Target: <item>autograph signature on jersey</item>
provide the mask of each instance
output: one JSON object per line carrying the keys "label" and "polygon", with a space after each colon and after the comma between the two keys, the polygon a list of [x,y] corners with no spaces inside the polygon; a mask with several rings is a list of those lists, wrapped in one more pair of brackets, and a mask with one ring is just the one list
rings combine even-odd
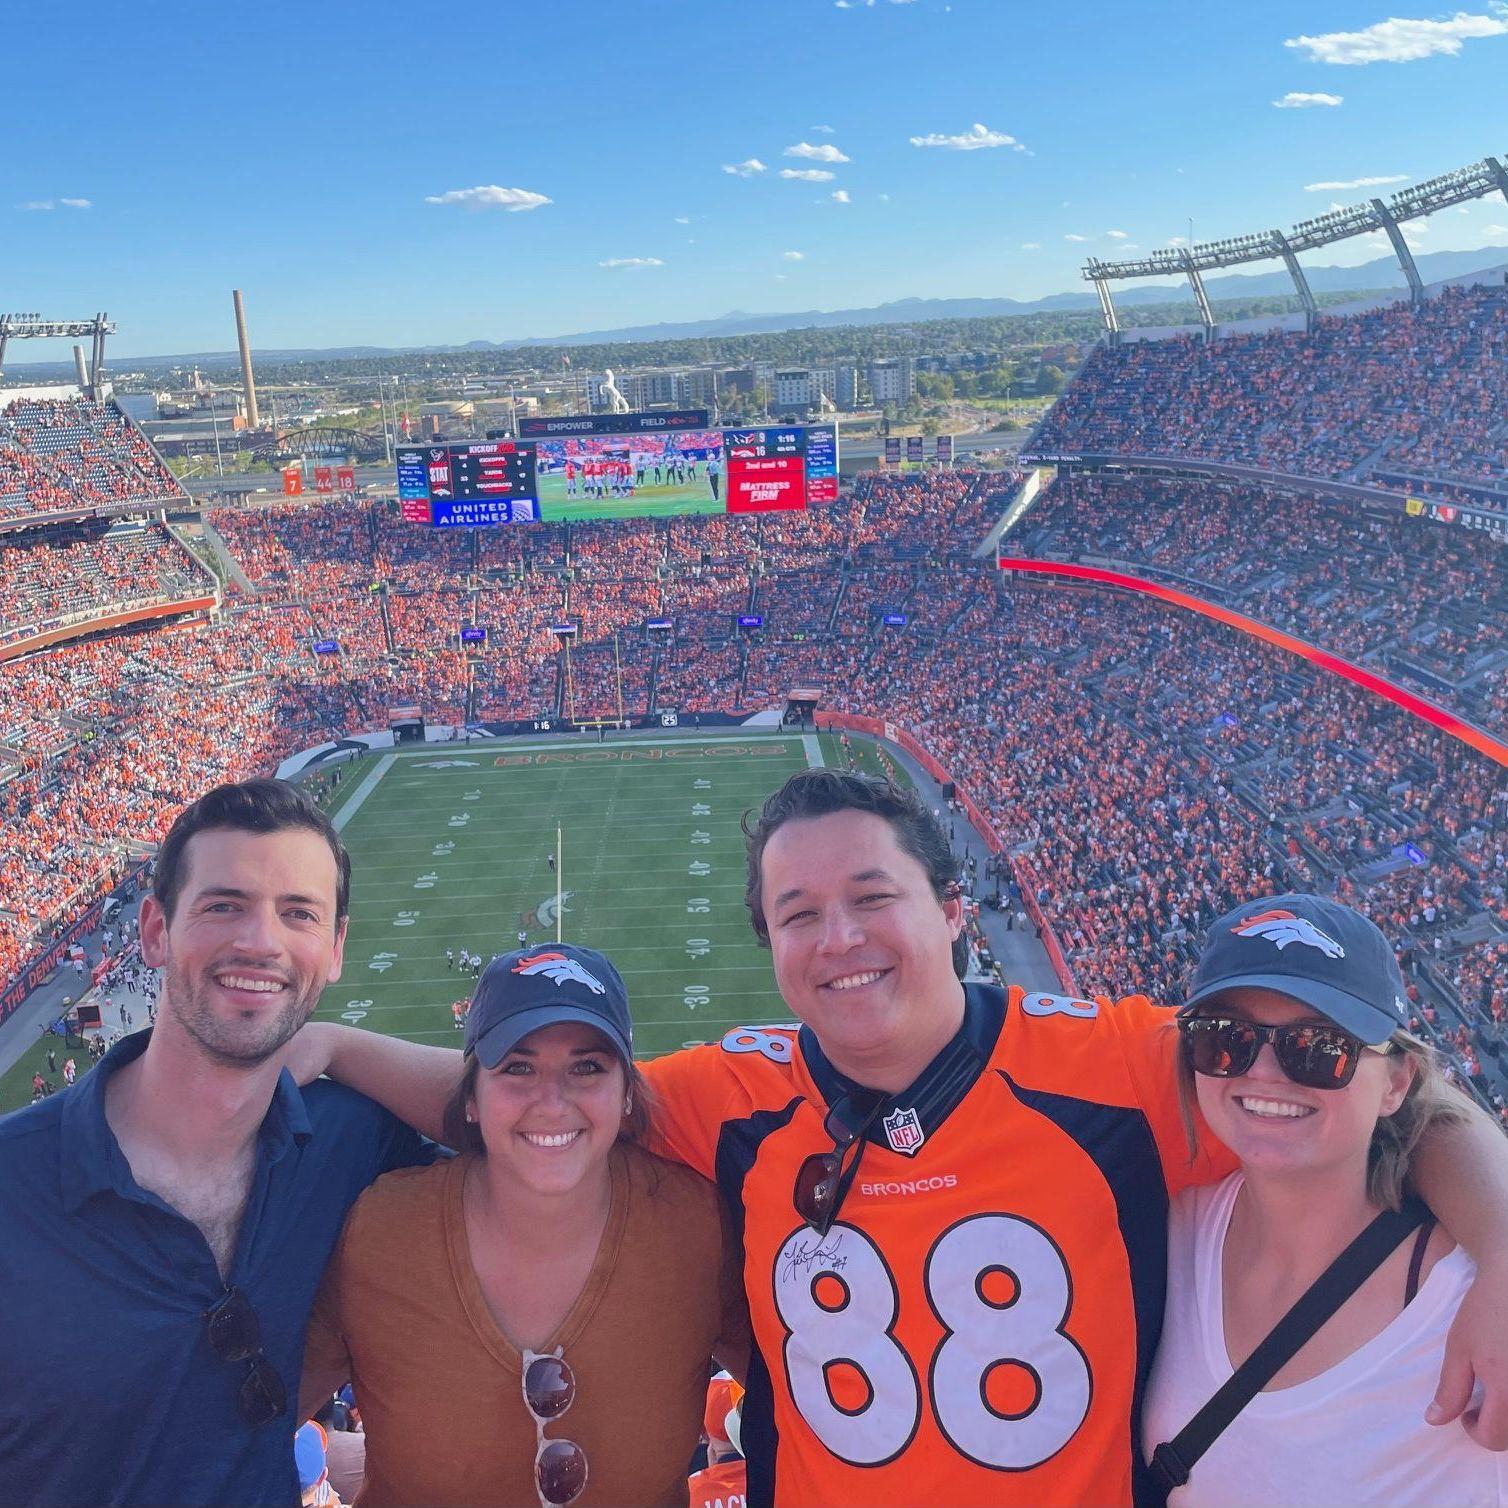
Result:
{"label": "autograph signature on jersey", "polygon": [[846,1267],[848,1259],[842,1252],[844,1233],[837,1232],[824,1241],[814,1236],[797,1235],[787,1242],[780,1255],[779,1276],[781,1283],[809,1279],[815,1270],[840,1272]]}

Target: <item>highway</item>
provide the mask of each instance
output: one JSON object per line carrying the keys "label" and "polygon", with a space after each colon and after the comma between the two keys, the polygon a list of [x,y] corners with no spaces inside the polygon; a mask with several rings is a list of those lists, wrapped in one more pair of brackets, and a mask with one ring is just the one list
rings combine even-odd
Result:
{"label": "highway", "polygon": [[[265,489],[271,494],[280,490],[278,476],[264,471],[183,478],[183,484],[190,494],[199,497],[227,491],[244,492]],[[1029,431],[1012,429],[954,436],[954,452],[959,456],[982,450],[1005,450],[1014,453]],[[879,437],[840,439],[840,455],[843,462],[877,460],[883,452],[883,439]],[[392,465],[376,464],[355,467],[356,487],[363,489],[390,489],[395,486],[395,474]],[[335,466],[338,462],[334,458],[320,457],[317,464]],[[926,437],[925,444],[930,457],[934,444],[932,437]],[[306,480],[306,489],[312,490],[312,477]]]}

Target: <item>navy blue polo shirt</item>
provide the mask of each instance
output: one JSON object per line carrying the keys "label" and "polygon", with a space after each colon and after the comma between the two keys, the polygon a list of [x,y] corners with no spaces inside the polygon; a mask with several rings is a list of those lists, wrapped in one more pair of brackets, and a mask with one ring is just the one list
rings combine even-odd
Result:
{"label": "navy blue polo shirt", "polygon": [[225,1505],[286,1508],[300,1500],[292,1443],[306,1323],[323,1269],[354,1200],[381,1172],[430,1160],[433,1148],[374,1102],[344,1087],[320,1080],[301,1091],[284,1071],[259,1132],[256,1167],[228,1281],[244,1291],[258,1315],[265,1354],[285,1381],[290,1401],[286,1415],[254,1430],[237,1416],[237,1396],[249,1364],[217,1362],[206,1340],[203,1316],[225,1291],[213,1255],[199,1228],[136,1182],[104,1115],[104,1089],[110,1073],[145,1050],[149,1030],[125,1038],[74,1088],[0,1119],[0,1502],[38,1508],[103,1508],[107,1505]]}

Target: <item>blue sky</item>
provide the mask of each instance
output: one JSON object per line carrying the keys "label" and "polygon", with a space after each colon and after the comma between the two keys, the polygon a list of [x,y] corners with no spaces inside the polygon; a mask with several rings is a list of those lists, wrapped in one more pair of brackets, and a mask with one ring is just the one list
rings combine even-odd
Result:
{"label": "blue sky", "polygon": [[[378,0],[223,5],[76,3],[10,8],[7,53],[44,62],[7,71],[0,198],[5,306],[68,318],[105,307],[121,327],[111,349],[123,355],[225,349],[232,344],[230,288],[243,287],[256,346],[403,345],[532,336],[724,313],[864,306],[902,297],[1037,296],[1078,286],[1083,256],[1165,245],[1174,237],[1214,238],[1280,226],[1400,184],[1508,151],[1508,7],[1477,0],[1440,13],[1404,0],[1281,0],[1226,6],[1183,0],[1114,5],[1006,0],[455,0],[437,9]],[[1434,217],[1414,238],[1421,250],[1508,245],[1508,206],[1499,199]],[[1352,242],[1324,260],[1363,262],[1386,248]],[[12,360],[62,357],[63,348],[12,346]]]}

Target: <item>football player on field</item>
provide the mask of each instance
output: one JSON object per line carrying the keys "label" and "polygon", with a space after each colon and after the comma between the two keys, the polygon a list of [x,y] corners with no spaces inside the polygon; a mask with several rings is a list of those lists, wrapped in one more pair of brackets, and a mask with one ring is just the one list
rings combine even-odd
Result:
{"label": "football player on field", "polygon": [[[658,1149],[718,1180],[741,1239],[755,1343],[742,1419],[750,1505],[1119,1504],[1152,1499],[1136,1447],[1136,1420],[1162,1317],[1168,1198],[1188,1183],[1223,1176],[1234,1164],[1216,1143],[1191,1165],[1175,1097],[1173,1016],[1141,997],[1085,999],[959,983],[952,955],[963,921],[955,867],[942,830],[914,795],[875,777],[818,769],[792,776],[749,828],[748,902],[756,933],[771,946],[777,984],[800,1025],[748,1028],[644,1066],[657,1095]],[[1437,1133],[1420,1163],[1420,1193],[1483,1267],[1454,1332],[1438,1396],[1450,1418],[1466,1407],[1474,1374],[1488,1389],[1475,1433],[1486,1444],[1508,1446],[1508,1144],[1484,1116],[1458,1131]],[[342,1077],[427,1130],[458,1070],[452,1053],[323,1027],[314,1052]]]}

